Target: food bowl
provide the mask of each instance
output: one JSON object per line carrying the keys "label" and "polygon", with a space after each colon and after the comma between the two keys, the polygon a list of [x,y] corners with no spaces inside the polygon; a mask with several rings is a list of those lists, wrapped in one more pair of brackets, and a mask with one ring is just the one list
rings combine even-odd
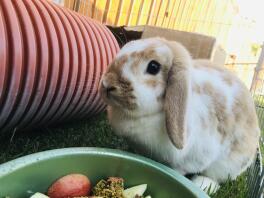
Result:
{"label": "food bowl", "polygon": [[126,187],[146,183],[148,186],[146,194],[150,194],[154,198],[191,198],[195,197],[204,198],[208,198],[207,195],[190,181],[175,171],[163,165],[146,158],[133,154],[117,150],[98,148],[65,148],[41,152],[16,159],[7,163],[0,165],[0,197],[22,198],[27,197],[36,192],[46,192],[48,188],[54,181],[60,177],[70,173],[79,173],[87,175],[94,184],[101,179],[111,176],[116,176],[124,178]]}

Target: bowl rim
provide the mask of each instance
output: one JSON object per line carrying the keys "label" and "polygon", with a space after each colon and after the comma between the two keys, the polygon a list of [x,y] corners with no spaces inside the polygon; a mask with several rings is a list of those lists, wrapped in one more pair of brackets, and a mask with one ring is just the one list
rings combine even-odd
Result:
{"label": "bowl rim", "polygon": [[176,170],[170,168],[160,163],[147,158],[140,155],[124,151],[118,149],[114,149],[95,147],[70,147],[68,148],[64,148],[48,150],[35,153],[20,157],[16,159],[0,164],[0,178],[5,176],[13,172],[29,165],[57,157],[61,157],[65,156],[83,154],[95,155],[108,156],[114,157],[131,160],[145,165],[152,168],[156,169],[164,174],[169,176],[181,183],[184,187],[190,191],[191,193],[200,198],[210,198],[206,193],[188,179],[182,175]]}

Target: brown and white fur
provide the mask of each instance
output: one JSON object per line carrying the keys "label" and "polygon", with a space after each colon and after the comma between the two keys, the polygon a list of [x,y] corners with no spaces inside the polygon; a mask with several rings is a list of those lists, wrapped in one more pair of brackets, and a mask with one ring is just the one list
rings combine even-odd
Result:
{"label": "brown and white fur", "polygon": [[[244,171],[252,162],[258,146],[258,141],[260,133],[254,103],[249,91],[237,77],[225,68],[217,66],[206,60],[193,60],[187,50],[179,43],[159,38],[151,38],[129,42],[123,47],[109,67],[107,71],[102,78],[100,86],[100,92],[103,98],[108,105],[108,116],[110,123],[118,135],[126,137],[141,146],[159,160],[165,162],[182,174],[199,173],[203,176],[194,177],[194,182],[206,187],[202,182],[210,181],[215,186],[229,178],[234,179]],[[154,76],[145,72],[151,59],[159,62],[161,66],[160,72]]]}

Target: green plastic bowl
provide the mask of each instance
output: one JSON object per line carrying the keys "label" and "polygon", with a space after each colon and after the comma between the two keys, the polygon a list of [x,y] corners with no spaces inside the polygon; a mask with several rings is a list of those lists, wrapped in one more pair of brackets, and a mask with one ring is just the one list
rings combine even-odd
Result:
{"label": "green plastic bowl", "polygon": [[72,173],[79,173],[87,175],[94,184],[101,179],[111,176],[118,176],[124,178],[126,187],[145,183],[148,184],[148,189],[146,194],[150,194],[154,198],[191,198],[195,197],[204,198],[209,198],[204,192],[197,187],[190,181],[175,171],[163,165],[146,158],[133,154],[117,150],[98,148],[66,148],[64,149],[59,149],[42,152],[22,157],[4,164],[0,165],[0,197],[8,196],[12,198],[19,198],[28,197],[35,192],[46,192],[51,183],[60,177]]}

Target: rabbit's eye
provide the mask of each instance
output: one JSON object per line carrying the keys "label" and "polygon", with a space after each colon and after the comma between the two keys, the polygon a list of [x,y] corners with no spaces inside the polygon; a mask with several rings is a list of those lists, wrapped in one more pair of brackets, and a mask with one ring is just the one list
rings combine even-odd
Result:
{"label": "rabbit's eye", "polygon": [[152,75],[156,75],[160,70],[161,66],[160,63],[156,62],[158,61],[153,60],[149,62],[148,65],[146,72]]}

